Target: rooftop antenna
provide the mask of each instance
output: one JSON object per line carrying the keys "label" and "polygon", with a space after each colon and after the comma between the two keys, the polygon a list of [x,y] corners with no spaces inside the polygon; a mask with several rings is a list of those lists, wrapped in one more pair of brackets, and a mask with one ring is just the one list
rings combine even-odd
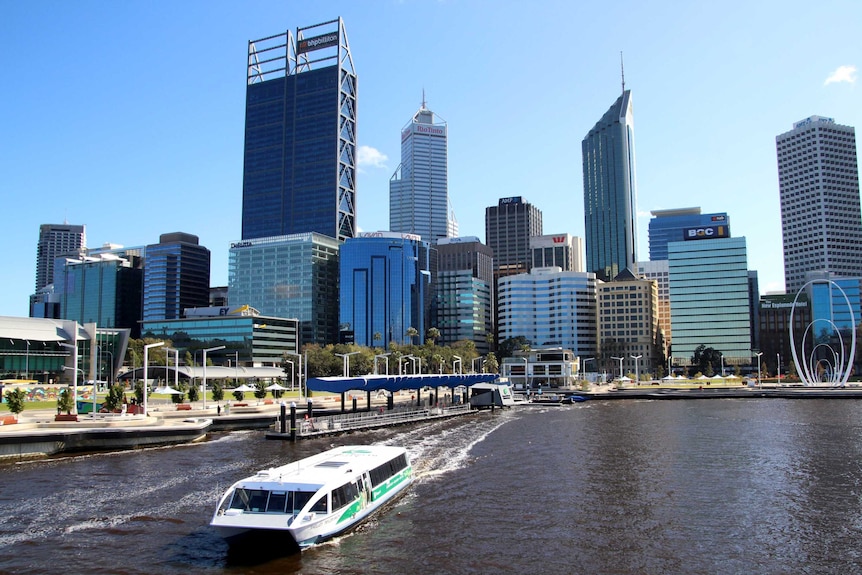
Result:
{"label": "rooftop antenna", "polygon": [[422,98],[421,109],[426,109],[426,104],[425,91],[423,86],[422,93]]}
{"label": "rooftop antenna", "polygon": [[625,91],[625,83],[624,72],[623,57],[623,53],[621,50],[620,55],[621,69],[622,89],[623,94]]}

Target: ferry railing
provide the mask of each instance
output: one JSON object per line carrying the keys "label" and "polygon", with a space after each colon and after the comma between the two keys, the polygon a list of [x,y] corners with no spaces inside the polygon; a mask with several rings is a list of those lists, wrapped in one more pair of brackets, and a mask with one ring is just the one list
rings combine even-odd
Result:
{"label": "ferry railing", "polygon": [[397,408],[393,410],[380,409],[362,412],[354,412],[303,419],[297,422],[297,434],[301,436],[308,436],[388,426],[448,417],[465,414],[471,412],[469,404],[456,405],[441,407],[411,408]]}

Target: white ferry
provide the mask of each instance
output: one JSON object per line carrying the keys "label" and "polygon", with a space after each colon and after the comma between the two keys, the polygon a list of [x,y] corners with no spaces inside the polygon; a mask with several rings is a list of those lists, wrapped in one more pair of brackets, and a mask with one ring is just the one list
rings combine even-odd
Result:
{"label": "white ferry", "polygon": [[273,542],[303,549],[343,533],[352,528],[402,492],[412,482],[412,469],[406,449],[390,446],[342,446],[280,467],[263,470],[232,485],[221,498],[210,525],[216,528],[231,546],[260,545],[263,537]]}

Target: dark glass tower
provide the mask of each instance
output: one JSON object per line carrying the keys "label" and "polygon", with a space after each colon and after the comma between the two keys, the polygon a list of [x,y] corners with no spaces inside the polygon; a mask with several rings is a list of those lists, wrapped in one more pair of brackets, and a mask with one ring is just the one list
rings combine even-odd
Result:
{"label": "dark glass tower", "polygon": [[595,273],[600,280],[609,281],[625,269],[637,274],[636,257],[636,188],[632,98],[630,90],[626,90],[588,133],[582,142],[587,271]]}
{"label": "dark glass tower", "polygon": [[297,29],[295,37],[291,32],[249,42],[246,111],[242,219],[242,240],[314,232],[342,240],[355,236],[356,106],[357,81],[343,23],[340,18],[329,22]]}
{"label": "dark glass tower", "polygon": [[147,246],[144,267],[143,294],[143,321],[180,319],[185,308],[205,307],[209,304],[210,260],[210,252],[206,247],[199,245],[198,237],[191,234],[178,232],[161,235],[159,243]]}
{"label": "dark glass tower", "polygon": [[730,237],[729,216],[725,213],[716,213],[702,214],[699,207],[687,208],[650,211],[653,218],[649,222],[648,232],[650,261],[668,260],[668,243],[688,239],[685,235],[699,231],[711,238]]}

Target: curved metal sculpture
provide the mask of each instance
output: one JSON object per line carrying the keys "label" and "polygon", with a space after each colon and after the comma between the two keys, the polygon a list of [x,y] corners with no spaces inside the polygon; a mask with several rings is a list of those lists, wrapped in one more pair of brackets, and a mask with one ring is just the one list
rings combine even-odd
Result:
{"label": "curved metal sculpture", "polygon": [[[790,311],[789,328],[792,357],[801,381],[807,386],[819,385],[824,383],[843,387],[849,379],[856,347],[856,325],[852,307],[846,293],[838,284],[831,280],[816,279],[807,282],[797,293]],[[845,341],[836,323],[831,319],[813,319],[805,329],[799,351],[796,342],[793,317],[799,296],[810,285],[815,283],[827,283],[840,292],[847,306],[851,322],[851,334],[850,349],[846,350]],[[813,328],[816,323],[826,323],[832,330],[829,342],[817,342]],[[837,336],[838,351],[832,345],[832,336]],[[798,360],[801,351],[803,361]],[[805,355],[809,346],[807,361]],[[811,336],[812,342],[807,340]]]}

